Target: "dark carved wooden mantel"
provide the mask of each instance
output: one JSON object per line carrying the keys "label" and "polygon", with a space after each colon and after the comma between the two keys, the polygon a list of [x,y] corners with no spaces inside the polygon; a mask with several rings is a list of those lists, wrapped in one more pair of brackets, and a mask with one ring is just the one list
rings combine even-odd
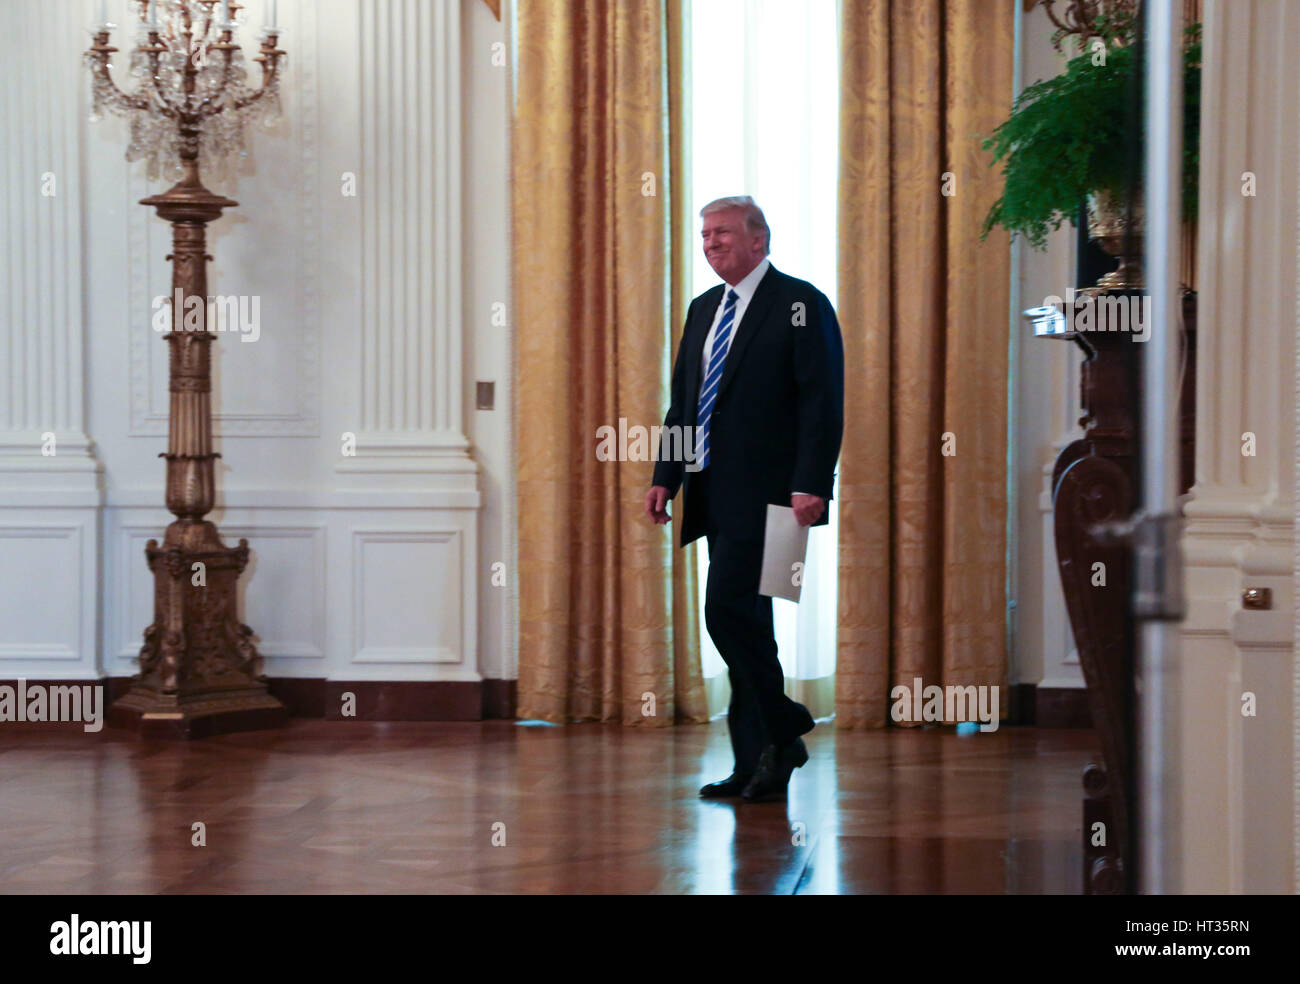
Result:
{"label": "dark carved wooden mantel", "polygon": [[[1085,353],[1081,374],[1082,437],[1065,447],[1057,458],[1052,476],[1056,552],[1067,610],[1086,684],[1090,713],[1100,741],[1102,762],[1088,765],[1083,776],[1084,891],[1088,894],[1121,894],[1133,891],[1134,765],[1136,710],[1133,697],[1135,628],[1132,612],[1132,550],[1126,542],[1095,534],[1098,525],[1127,520],[1139,505],[1137,415],[1143,346],[1131,332],[1115,331],[1056,332],[1052,337],[1073,339]],[[1183,295],[1185,369],[1181,386],[1180,419],[1180,492],[1187,492],[1194,478],[1195,293]],[[1097,830],[1104,832],[1104,843],[1094,843]],[[1085,301],[1075,301],[1076,317]]]}

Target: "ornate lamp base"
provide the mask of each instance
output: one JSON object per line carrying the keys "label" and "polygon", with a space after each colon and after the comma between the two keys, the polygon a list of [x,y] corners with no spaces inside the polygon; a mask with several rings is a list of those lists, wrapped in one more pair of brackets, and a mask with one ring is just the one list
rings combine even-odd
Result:
{"label": "ornate lamp base", "polygon": [[133,730],[142,738],[171,738],[192,739],[236,732],[281,728],[288,720],[288,710],[262,687],[228,692],[213,692],[191,699],[153,692],[137,683],[127,695],[114,702],[107,716],[109,726]]}
{"label": "ornate lamp base", "polygon": [[108,713],[109,724],[130,728],[145,736],[193,738],[236,731],[281,727],[288,720],[288,709],[269,694],[249,628],[237,619],[237,583],[248,561],[248,542],[241,539],[238,547],[228,548],[221,541],[214,524],[205,520],[180,519],[168,526],[162,546],[150,539],[146,547],[147,562],[155,580],[155,622],[145,630],[138,675],[126,695],[114,702]]}

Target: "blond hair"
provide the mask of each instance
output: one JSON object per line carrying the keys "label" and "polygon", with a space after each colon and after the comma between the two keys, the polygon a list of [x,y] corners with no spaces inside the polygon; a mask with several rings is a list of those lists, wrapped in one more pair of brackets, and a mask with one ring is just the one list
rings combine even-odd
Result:
{"label": "blond hair", "polygon": [[699,213],[701,217],[718,212],[733,209],[742,209],[748,231],[754,233],[761,232],[764,236],[764,254],[770,253],[770,231],[762,211],[750,195],[742,196],[731,196],[715,199],[704,206]]}

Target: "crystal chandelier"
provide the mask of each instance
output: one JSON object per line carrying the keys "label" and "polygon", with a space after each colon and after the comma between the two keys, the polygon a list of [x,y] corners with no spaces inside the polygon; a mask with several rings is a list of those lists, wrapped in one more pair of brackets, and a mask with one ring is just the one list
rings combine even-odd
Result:
{"label": "crystal chandelier", "polygon": [[109,32],[113,25],[106,22],[106,4],[101,0],[96,40],[84,57],[92,78],[92,123],[107,112],[127,118],[129,128],[128,161],[145,160],[148,178],[180,180],[185,174],[184,160],[196,160],[201,150],[204,166],[220,179],[232,173],[248,158],[245,130],[251,125],[274,126],[280,118],[280,74],[277,67],[286,54],[277,48],[278,31],[274,26],[275,0],[268,0],[270,15],[261,40],[260,56],[253,60],[261,65],[260,87],[250,86],[242,47],[234,41],[241,5],[231,0],[130,0],[137,9],[135,45],[129,53],[127,92],[117,86],[111,75]]}

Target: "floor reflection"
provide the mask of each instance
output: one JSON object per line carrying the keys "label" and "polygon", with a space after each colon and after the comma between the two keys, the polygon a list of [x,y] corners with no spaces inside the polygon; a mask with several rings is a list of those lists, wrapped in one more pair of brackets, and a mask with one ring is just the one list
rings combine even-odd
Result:
{"label": "floor reflection", "polygon": [[[732,764],[725,722],[656,730],[597,724],[524,729],[507,722],[385,724],[294,720],[283,731],[225,736],[191,743],[141,742],[124,732],[0,731],[6,785],[0,804],[0,891],[11,893],[656,893],[667,894],[1078,893],[1081,885],[1080,770],[1095,754],[1091,732],[1008,728],[964,738],[942,728],[843,733],[821,724],[806,740],[812,758],[795,772],[786,801],[760,804],[699,800],[698,787],[728,775]],[[193,823],[205,824],[206,846],[194,844]]]}

